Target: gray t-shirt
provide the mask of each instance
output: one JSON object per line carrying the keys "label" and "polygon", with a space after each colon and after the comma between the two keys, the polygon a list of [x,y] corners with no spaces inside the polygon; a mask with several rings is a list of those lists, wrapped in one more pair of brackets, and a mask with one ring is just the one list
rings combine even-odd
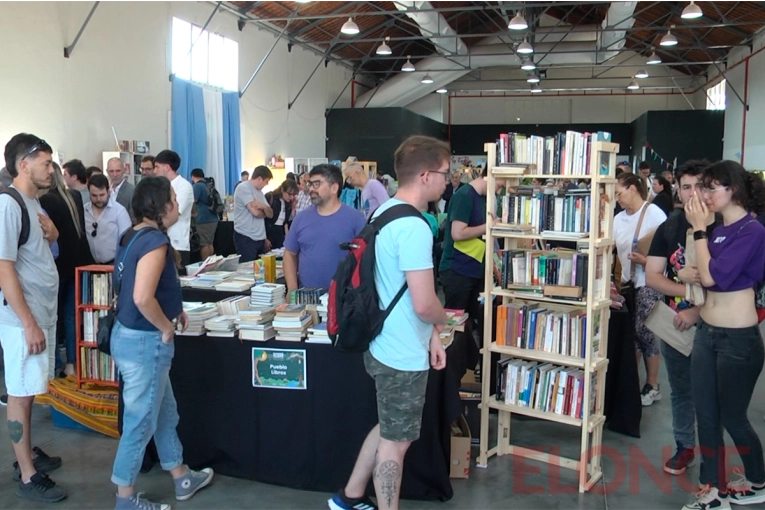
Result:
{"label": "gray t-shirt", "polygon": [[255,217],[246,206],[253,200],[259,200],[260,202],[267,203],[264,194],[249,182],[236,187],[234,195],[234,231],[251,239],[257,241],[266,239],[266,232],[264,219]]}
{"label": "gray t-shirt", "polygon": [[[28,241],[18,248],[18,242],[21,231],[21,209],[15,200],[7,195],[0,195],[0,260],[13,261],[23,292],[25,300],[40,328],[54,327],[57,317],[58,274],[49,243],[43,237],[43,232],[38,219],[38,214],[43,212],[41,205],[37,199],[32,199],[21,193],[30,217],[30,232]],[[21,322],[11,306],[0,300],[0,324],[21,326]]]}

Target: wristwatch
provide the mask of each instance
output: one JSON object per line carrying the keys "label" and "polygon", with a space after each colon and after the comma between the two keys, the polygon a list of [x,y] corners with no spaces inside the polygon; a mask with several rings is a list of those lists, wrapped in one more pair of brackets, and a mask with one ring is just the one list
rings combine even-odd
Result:
{"label": "wristwatch", "polygon": [[702,239],[708,239],[707,231],[703,230],[695,230],[693,234],[694,241],[696,241]]}

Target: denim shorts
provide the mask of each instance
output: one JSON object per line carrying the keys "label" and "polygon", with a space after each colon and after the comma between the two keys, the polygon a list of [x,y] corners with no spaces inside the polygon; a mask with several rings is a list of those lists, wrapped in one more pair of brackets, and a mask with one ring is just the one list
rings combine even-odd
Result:
{"label": "denim shorts", "polygon": [[374,379],[376,388],[378,415],[380,427],[380,434],[383,439],[395,442],[412,442],[419,439],[425,400],[428,376],[429,371],[401,371],[392,368],[376,360],[368,350],[364,355],[364,362],[367,373]]}

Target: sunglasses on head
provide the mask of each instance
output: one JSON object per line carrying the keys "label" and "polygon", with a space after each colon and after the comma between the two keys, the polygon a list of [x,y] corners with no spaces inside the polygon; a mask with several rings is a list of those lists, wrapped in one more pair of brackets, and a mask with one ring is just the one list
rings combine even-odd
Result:
{"label": "sunglasses on head", "polygon": [[33,154],[34,152],[42,150],[46,152],[52,152],[50,145],[44,140],[41,139],[33,145],[24,153],[20,159],[24,159]]}

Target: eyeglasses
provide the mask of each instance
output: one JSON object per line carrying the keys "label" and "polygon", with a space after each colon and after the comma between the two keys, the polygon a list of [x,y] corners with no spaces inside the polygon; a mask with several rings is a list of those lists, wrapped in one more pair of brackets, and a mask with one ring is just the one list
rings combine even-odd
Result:
{"label": "eyeglasses", "polygon": [[432,173],[439,174],[443,175],[445,180],[448,180],[451,172],[447,170],[448,171],[429,171],[429,173]]}
{"label": "eyeglasses", "polygon": [[722,187],[712,188],[706,188],[706,187],[702,189],[702,193],[707,194],[713,194],[721,190],[727,190],[730,188],[727,186],[720,186]]}
{"label": "eyeglasses", "polygon": [[310,181],[312,180],[310,180],[306,182],[306,186],[312,189],[318,189],[324,181],[320,179],[321,180]]}
{"label": "eyeglasses", "polygon": [[20,159],[22,160],[31,155],[35,152],[40,150],[44,150],[46,152],[52,152],[50,145],[46,141],[41,139],[30,148],[26,151]]}
{"label": "eyeglasses", "polygon": [[694,189],[694,188],[701,193],[705,192],[704,191],[704,187],[702,183],[698,183],[694,186],[688,185],[681,186],[681,190],[686,191]]}
{"label": "eyeglasses", "polygon": [[93,231],[91,232],[91,236],[95,238],[97,235],[98,222],[93,222],[92,225]]}

